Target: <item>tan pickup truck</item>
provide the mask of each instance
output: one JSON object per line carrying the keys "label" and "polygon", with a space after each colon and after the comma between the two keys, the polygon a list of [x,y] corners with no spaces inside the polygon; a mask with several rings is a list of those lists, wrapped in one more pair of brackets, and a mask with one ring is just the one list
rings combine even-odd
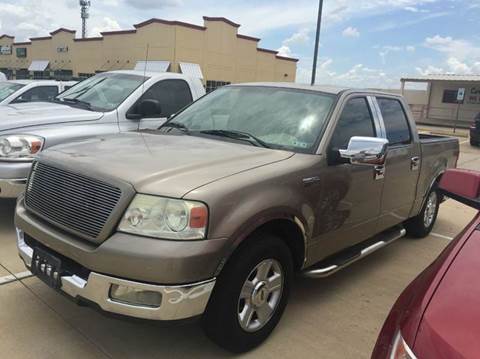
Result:
{"label": "tan pickup truck", "polygon": [[314,278],[327,276],[407,234],[416,237],[426,236],[433,227],[441,200],[436,185],[444,170],[456,166],[460,147],[456,139],[418,134],[408,107],[401,96],[372,91],[267,83],[228,86],[217,90],[184,109],[159,129],[94,138],[83,143],[58,146],[41,153],[33,164],[25,195],[19,199],[15,217],[19,252],[27,267],[50,286],[80,301],[94,304],[107,312],[155,320],[177,320],[200,316],[207,335],[224,348],[237,352],[249,350],[262,342],[278,323],[286,306],[295,272]]}

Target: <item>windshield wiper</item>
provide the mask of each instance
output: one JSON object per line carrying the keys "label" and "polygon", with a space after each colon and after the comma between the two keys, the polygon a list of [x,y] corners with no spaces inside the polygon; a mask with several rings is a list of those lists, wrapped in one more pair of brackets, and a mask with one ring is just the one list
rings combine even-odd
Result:
{"label": "windshield wiper", "polygon": [[163,128],[173,128],[181,130],[186,133],[190,132],[189,131],[189,130],[184,124],[177,122],[168,122],[159,127],[159,131],[160,130]]}
{"label": "windshield wiper", "polygon": [[199,133],[210,135],[225,137],[238,140],[245,140],[258,147],[271,148],[271,146],[262,140],[257,137],[246,132],[239,131],[233,130],[204,130]]}
{"label": "windshield wiper", "polygon": [[91,105],[89,102],[77,99],[78,98],[63,98],[62,97],[63,101],[70,103],[82,105],[88,109],[90,110],[91,109]]}

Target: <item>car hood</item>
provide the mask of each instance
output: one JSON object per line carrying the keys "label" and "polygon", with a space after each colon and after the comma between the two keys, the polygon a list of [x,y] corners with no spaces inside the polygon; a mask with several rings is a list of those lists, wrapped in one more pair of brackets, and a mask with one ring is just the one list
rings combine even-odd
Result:
{"label": "car hood", "polygon": [[194,189],[222,178],[257,167],[284,160],[294,155],[290,152],[261,148],[242,144],[195,136],[137,133],[132,132],[114,136],[98,137],[78,144],[57,146],[46,151],[39,157],[78,173],[94,173],[95,177],[120,179],[133,185],[137,192],[180,198]]}
{"label": "car hood", "polygon": [[420,326],[415,344],[415,354],[420,358],[477,358],[480,354],[480,342],[477,337],[480,330],[480,284],[478,280],[478,273],[480,273],[480,231],[476,230],[469,237],[449,268],[439,285],[426,310]]}
{"label": "car hood", "polygon": [[14,105],[4,106],[0,106],[0,131],[6,131],[27,129],[28,127],[78,121],[99,120],[103,115],[103,113],[86,110],[56,103],[42,102],[36,103],[25,103]]}

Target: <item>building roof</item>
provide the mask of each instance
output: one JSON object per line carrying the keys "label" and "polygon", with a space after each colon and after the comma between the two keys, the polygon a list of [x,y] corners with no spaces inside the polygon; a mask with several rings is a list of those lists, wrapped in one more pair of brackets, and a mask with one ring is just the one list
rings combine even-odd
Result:
{"label": "building roof", "polygon": [[[194,24],[178,21],[166,20],[157,18],[153,18],[133,25],[134,29],[130,29],[109,31],[102,31],[100,37],[80,38],[76,38],[73,40],[77,42],[88,41],[102,41],[106,36],[134,34],[141,28],[155,23],[176,26],[180,26],[202,31],[207,30],[207,26],[201,26]],[[65,28],[60,28],[50,33],[51,36],[35,37],[30,38],[30,41],[24,42],[14,43],[14,45],[30,45],[32,41],[48,40],[52,39],[52,36],[61,32],[65,32],[75,34],[76,31]],[[204,16],[203,18],[204,22],[222,22],[237,29],[242,26],[224,17],[212,17]],[[300,60],[296,58],[279,55],[278,51],[257,47],[257,51],[267,53],[275,56],[276,59],[293,62],[297,62]],[[262,39],[255,37],[237,33],[236,36],[239,39],[246,40],[258,43]],[[0,38],[7,37],[14,39],[14,36],[2,35]]]}
{"label": "building roof", "polygon": [[460,82],[480,82],[480,75],[466,75],[444,74],[432,74],[430,75],[422,76],[406,77],[401,79],[402,82],[421,82],[440,81],[444,81],[453,82],[451,81]]}

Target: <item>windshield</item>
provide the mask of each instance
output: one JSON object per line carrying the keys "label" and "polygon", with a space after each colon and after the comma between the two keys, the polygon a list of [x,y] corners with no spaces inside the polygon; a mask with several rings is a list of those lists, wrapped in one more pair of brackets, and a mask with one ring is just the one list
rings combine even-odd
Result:
{"label": "windshield", "polygon": [[116,109],[126,98],[142,84],[147,78],[142,76],[136,75],[116,73],[103,73],[85,80],[57,96],[57,100],[63,102],[70,104],[78,104],[86,107],[92,110],[106,112]]}
{"label": "windshield", "polygon": [[191,134],[200,133],[214,134],[220,131],[234,131],[248,134],[272,148],[282,148],[300,152],[311,152],[314,148],[336,97],[332,95],[317,92],[292,89],[268,87],[233,86],[219,89],[196,102],[172,119],[172,124]]}
{"label": "windshield", "polygon": [[17,91],[21,88],[25,86],[25,85],[17,83],[9,82],[0,82],[0,101],[2,101]]}

